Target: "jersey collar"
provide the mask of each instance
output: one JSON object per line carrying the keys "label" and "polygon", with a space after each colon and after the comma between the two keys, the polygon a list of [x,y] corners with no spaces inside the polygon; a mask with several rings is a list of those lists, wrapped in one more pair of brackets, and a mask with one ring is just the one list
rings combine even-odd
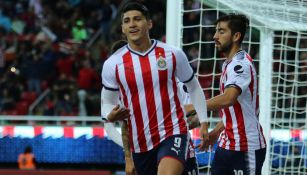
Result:
{"label": "jersey collar", "polygon": [[156,46],[157,45],[157,41],[153,39],[151,40],[152,44],[151,47],[146,51],[142,53],[143,52],[139,52],[132,49],[129,45],[129,43],[127,46],[128,50],[134,54],[138,55],[143,57],[150,53]]}

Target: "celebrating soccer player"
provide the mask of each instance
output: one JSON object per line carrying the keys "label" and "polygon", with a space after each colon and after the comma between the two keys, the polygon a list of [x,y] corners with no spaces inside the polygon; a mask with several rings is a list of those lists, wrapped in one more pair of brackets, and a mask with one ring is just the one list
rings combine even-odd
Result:
{"label": "celebrating soccer player", "polygon": [[[127,47],[123,47],[116,52],[104,63],[102,73],[102,80],[104,88],[102,92],[103,103],[102,110],[102,114],[105,119],[111,121],[121,120],[127,118],[129,135],[129,141],[133,155],[133,161],[138,174],[157,174],[161,175],[168,174],[178,175],[182,174],[187,155],[187,148],[189,140],[187,135],[188,131],[188,127],[184,115],[184,111],[182,103],[179,99],[179,92],[176,83],[176,79],[184,82],[187,87],[192,102],[198,114],[200,120],[203,139],[208,140],[208,133],[207,114],[205,97],[197,80],[194,76],[193,72],[183,51],[156,40],[151,40],[149,36],[149,31],[152,25],[148,9],[142,4],[138,2],[129,2],[123,6],[122,13],[122,31],[127,38],[128,43]],[[123,106],[116,105],[120,95]]]}

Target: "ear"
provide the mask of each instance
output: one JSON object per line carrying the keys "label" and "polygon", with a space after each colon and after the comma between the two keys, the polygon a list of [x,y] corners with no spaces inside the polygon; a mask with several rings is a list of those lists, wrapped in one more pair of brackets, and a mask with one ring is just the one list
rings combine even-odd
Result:
{"label": "ear", "polygon": [[233,36],[233,42],[238,42],[241,37],[241,33],[240,32],[236,32]]}
{"label": "ear", "polygon": [[148,29],[150,30],[153,26],[152,20],[148,20]]}
{"label": "ear", "polygon": [[121,23],[121,30],[124,35],[123,25]]}

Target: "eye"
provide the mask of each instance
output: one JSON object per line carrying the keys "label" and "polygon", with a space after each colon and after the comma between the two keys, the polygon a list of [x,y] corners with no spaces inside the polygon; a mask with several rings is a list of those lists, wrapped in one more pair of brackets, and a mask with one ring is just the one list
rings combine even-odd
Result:
{"label": "eye", "polygon": [[138,16],[134,18],[136,19],[134,20],[138,21],[142,20],[142,18]]}
{"label": "eye", "polygon": [[127,19],[126,17],[123,21],[123,23],[128,23],[129,21],[128,17]]}

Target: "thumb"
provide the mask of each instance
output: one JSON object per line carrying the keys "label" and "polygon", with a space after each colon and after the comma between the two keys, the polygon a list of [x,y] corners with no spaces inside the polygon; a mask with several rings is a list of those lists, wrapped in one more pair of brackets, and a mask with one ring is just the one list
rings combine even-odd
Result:
{"label": "thumb", "polygon": [[120,105],[118,104],[112,109],[117,110],[120,108]]}

